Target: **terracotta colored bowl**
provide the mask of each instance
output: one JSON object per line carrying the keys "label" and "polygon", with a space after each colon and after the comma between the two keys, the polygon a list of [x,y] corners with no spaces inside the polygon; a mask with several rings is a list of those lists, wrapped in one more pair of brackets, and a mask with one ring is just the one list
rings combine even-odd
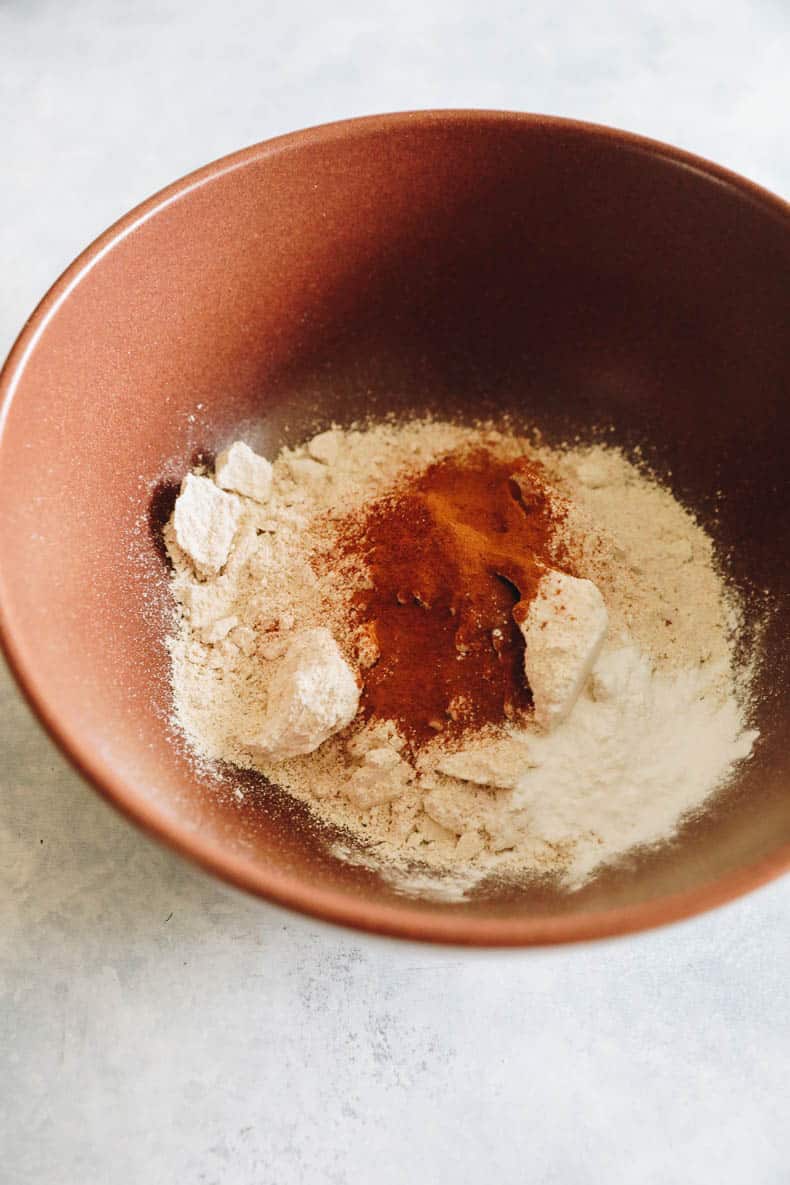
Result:
{"label": "terracotta colored bowl", "polygon": [[[541,117],[491,112],[427,112],[352,121],[299,133],[241,151],[178,182],[122,219],[83,254],[54,286],[25,327],[2,373],[3,421],[0,442],[0,623],[7,656],[32,705],[70,758],[128,817],[227,880],[286,906],[357,927],[424,940],[513,945],[575,940],[635,930],[701,911],[770,879],[790,865],[790,535],[788,531],[790,218],[787,205],[747,181],[678,150],[608,129]],[[172,505],[172,486],[197,455],[244,435],[270,452],[336,419],[428,408],[463,418],[508,409],[557,433],[611,424],[616,441],[638,443],[731,554],[734,580],[774,595],[758,724],[763,737],[739,784],[671,846],[604,875],[577,895],[510,885],[461,904],[436,904],[398,895],[370,872],[336,861],[303,809],[274,787],[235,801],[233,775],[218,781],[197,775],[168,728],[169,695],[162,627],[168,592],[156,527]]]}

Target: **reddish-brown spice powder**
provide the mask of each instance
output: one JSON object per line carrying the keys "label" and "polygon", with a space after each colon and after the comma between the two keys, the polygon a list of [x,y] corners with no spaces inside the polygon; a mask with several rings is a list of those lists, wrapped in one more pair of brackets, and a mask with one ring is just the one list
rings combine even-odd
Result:
{"label": "reddish-brown spice powder", "polygon": [[396,720],[413,749],[440,732],[454,737],[468,729],[520,716],[529,709],[532,700],[524,675],[524,642],[513,616],[514,605],[524,608],[534,596],[541,574],[557,560],[557,528],[564,515],[563,502],[548,484],[542,465],[533,461],[504,462],[481,450],[466,456],[446,458],[369,508],[362,522],[347,523],[342,534],[345,556],[361,556],[369,566],[370,586],[356,594],[353,613],[363,635],[371,644],[375,660],[364,672],[362,707],[365,717]]}

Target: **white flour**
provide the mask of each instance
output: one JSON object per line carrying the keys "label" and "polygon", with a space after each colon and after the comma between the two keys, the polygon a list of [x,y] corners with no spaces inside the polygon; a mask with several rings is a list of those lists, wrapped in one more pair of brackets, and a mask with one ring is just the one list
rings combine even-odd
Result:
{"label": "white flour", "polygon": [[[228,524],[224,515],[214,522],[211,555],[195,565],[178,545],[172,523],[165,533],[174,568],[173,591],[182,616],[171,642],[175,719],[197,756],[257,768],[306,802],[350,837],[335,849],[346,858],[378,868],[406,892],[456,897],[490,874],[553,876],[572,889],[634,848],[666,841],[729,778],[737,762],[749,756],[756,734],[746,729],[731,660],[731,633],[737,622],[705,533],[674,499],[615,450],[601,448],[552,451],[506,433],[424,422],[322,434],[300,449],[283,451],[270,473],[259,468],[253,486],[251,457],[237,449],[223,479],[241,509],[226,565],[214,572]],[[538,727],[491,729],[450,750],[439,736],[412,765],[394,728],[353,723],[314,752],[275,763],[244,741],[258,735],[290,641],[299,630],[327,627],[361,679],[371,660],[368,638],[353,635],[349,625],[348,598],[367,578],[362,568],[337,563],[333,515],[352,512],[449,451],[482,446],[509,460],[528,452],[541,458],[572,504],[566,543],[582,576],[596,583],[609,614],[608,632],[591,678],[568,718],[547,734]]]}
{"label": "white flour", "polygon": [[[676,673],[655,673],[649,659],[632,645],[610,649],[598,660],[590,681],[566,722],[550,732],[523,730],[497,742],[495,761],[465,772],[472,781],[504,787],[493,791],[466,786],[460,794],[454,781],[442,781],[425,797],[424,808],[436,822],[457,834],[484,830],[489,847],[510,850],[524,831],[547,847],[573,850],[563,876],[568,887],[580,887],[599,865],[634,847],[655,844],[671,836],[681,820],[700,808],[738,761],[748,757],[758,733],[744,729],[735,696],[722,697],[715,687],[721,672],[699,669]],[[442,762],[442,770],[464,770],[458,755]]]}
{"label": "white flour", "polygon": [[514,792],[520,808],[528,813],[533,828],[550,843],[566,843],[581,835],[574,854],[572,875],[575,882],[582,883],[601,861],[601,846],[619,851],[661,841],[725,779],[734,763],[748,757],[758,733],[744,729],[735,697],[718,697],[704,668],[672,674],[655,674],[648,658],[632,646],[608,652],[598,662],[586,693],[580,699],[560,735],[536,736],[529,747],[537,768],[524,773]]}

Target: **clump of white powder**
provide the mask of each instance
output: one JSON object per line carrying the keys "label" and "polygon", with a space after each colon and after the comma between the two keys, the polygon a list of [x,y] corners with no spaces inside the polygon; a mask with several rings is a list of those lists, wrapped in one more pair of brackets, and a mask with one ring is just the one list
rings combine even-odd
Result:
{"label": "clump of white powder", "polygon": [[578,578],[557,571],[548,573],[542,578],[521,627],[525,642],[524,671],[533,695],[536,723],[547,728],[554,728],[568,717],[590,675],[606,635],[608,624],[608,614],[600,592],[592,581]]}
{"label": "clump of white powder", "polygon": [[[743,685],[737,692],[731,645],[737,617],[715,564],[711,542],[690,514],[665,490],[613,448],[549,449],[507,432],[424,421],[346,431],[334,429],[269,461],[237,442],[219,458],[216,474],[189,475],[166,534],[180,619],[170,641],[175,719],[197,756],[257,769],[300,798],[349,837],[334,849],[344,858],[377,868],[406,893],[457,898],[490,874],[553,877],[572,890],[631,850],[666,841],[726,783],[757,737],[745,724]],[[579,579],[553,574],[522,626],[545,718],[484,731],[450,747],[440,735],[414,759],[392,722],[362,722],[355,716],[366,669],[377,660],[375,638],[350,628],[349,600],[368,578],[365,567],[339,562],[335,531],[340,517],[360,509],[443,456],[483,447],[507,461],[526,454],[541,460],[569,503],[565,543]],[[565,616],[558,616],[555,583],[564,595]]]}
{"label": "clump of white powder", "polygon": [[350,724],[358,709],[360,692],[354,675],[328,629],[319,627],[299,631],[292,638],[284,655],[275,670],[269,686],[265,708],[260,727],[253,735],[239,738],[251,753],[275,760],[282,760],[314,752],[330,737]]}
{"label": "clump of white powder", "polygon": [[204,576],[216,575],[226,563],[243,510],[238,500],[221,491],[214,482],[204,476],[188,474],[184,478],[173,516],[173,528],[176,541],[193,563],[196,572]]}

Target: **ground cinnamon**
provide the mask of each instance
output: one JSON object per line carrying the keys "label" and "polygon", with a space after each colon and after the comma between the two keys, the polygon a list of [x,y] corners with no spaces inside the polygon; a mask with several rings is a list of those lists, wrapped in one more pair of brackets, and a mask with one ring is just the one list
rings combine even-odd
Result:
{"label": "ground cinnamon", "polygon": [[503,462],[480,450],[466,457],[449,457],[371,507],[360,525],[349,526],[344,535],[346,553],[364,556],[370,570],[370,586],[356,594],[354,610],[362,635],[374,646],[373,661],[364,674],[362,709],[367,717],[396,720],[413,748],[440,732],[455,736],[467,729],[520,716],[529,709],[532,700],[523,673],[524,642],[513,616],[514,605],[531,601],[543,571],[556,560],[557,527],[564,513],[562,503],[549,487],[541,466],[534,461]]}

